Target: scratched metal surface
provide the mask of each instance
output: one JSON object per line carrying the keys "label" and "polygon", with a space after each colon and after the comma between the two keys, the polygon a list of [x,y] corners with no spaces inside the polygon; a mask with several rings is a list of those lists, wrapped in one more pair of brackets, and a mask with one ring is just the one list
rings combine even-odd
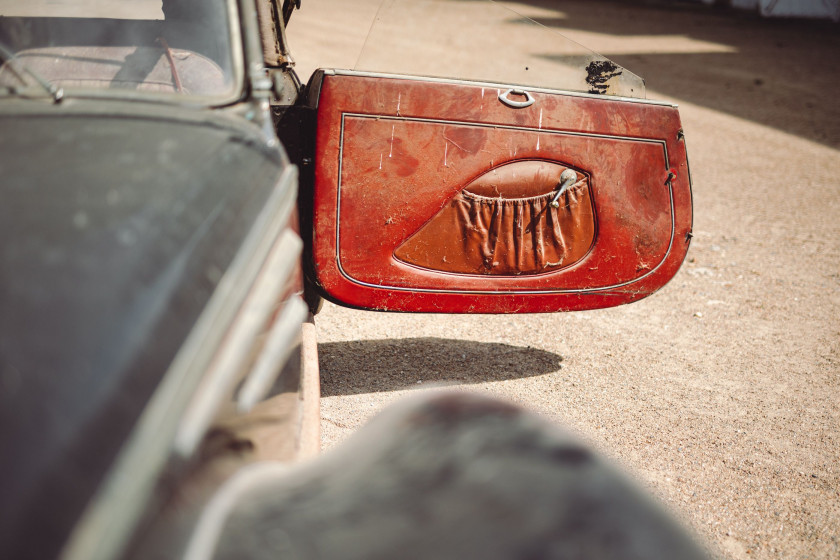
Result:
{"label": "scratched metal surface", "polygon": [[[598,98],[534,92],[535,104],[523,109],[506,107],[498,98],[501,90],[489,86],[449,84],[340,74],[324,77],[319,104],[315,194],[315,263],[317,281],[329,298],[354,306],[400,311],[505,313],[588,309],[618,305],[650,295],[675,275],[688,249],[691,227],[690,181],[677,111],[672,106]],[[598,230],[591,252],[576,266],[552,273],[491,278],[438,273],[399,263],[392,252],[477,175],[506,162],[531,159],[565,162],[591,173]],[[457,243],[461,240],[441,238],[439,244]],[[379,228],[377,237],[369,234],[371,226]]]}

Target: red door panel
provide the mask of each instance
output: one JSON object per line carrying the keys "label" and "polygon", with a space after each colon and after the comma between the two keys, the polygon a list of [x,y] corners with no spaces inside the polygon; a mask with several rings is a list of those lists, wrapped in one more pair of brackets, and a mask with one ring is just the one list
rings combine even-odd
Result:
{"label": "red door panel", "polygon": [[313,249],[316,281],[327,297],[344,304],[373,309],[454,312],[532,312],[598,308],[616,305],[648,296],[675,275],[687,251],[691,220],[691,199],[686,159],[677,110],[671,105],[570,94],[528,91],[534,103],[526,108],[510,107],[498,98],[506,89],[486,85],[337,73],[323,75],[318,103]]}

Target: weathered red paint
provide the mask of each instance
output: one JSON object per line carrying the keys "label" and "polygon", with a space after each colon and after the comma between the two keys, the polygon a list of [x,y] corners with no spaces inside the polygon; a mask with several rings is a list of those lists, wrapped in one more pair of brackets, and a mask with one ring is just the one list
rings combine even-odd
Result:
{"label": "weathered red paint", "polygon": [[[560,94],[532,93],[536,103],[525,109],[511,109],[496,99],[502,89],[474,85],[338,74],[324,76],[320,91],[316,150],[313,251],[316,281],[327,297],[354,307],[403,311],[499,313],[575,310],[609,307],[643,298],[664,285],[676,273],[688,249],[692,220],[688,170],[678,111],[674,106]],[[455,274],[416,267],[396,260],[394,250],[440,210],[457,193],[477,177],[499,165],[521,160],[550,160],[588,172],[597,220],[596,240],[590,252],[574,265],[551,273],[517,276],[490,276]],[[677,174],[668,185],[669,170]]]}

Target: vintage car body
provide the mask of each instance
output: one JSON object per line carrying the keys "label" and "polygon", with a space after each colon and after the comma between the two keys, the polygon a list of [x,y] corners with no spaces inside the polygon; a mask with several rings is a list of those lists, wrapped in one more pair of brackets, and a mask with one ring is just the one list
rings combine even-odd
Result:
{"label": "vintage car body", "polygon": [[[0,417],[4,450],[14,450],[14,459],[2,463],[3,510],[15,513],[3,528],[6,539],[29,534],[23,527],[38,526],[45,536],[60,535],[67,517],[78,516],[131,433],[153,394],[157,394],[174,370],[173,361],[220,287],[225,290],[228,305],[243,298],[246,291],[234,285],[220,286],[223,271],[241,269],[227,283],[245,285],[255,273],[241,255],[244,243],[276,238],[282,230],[294,231],[294,171],[279,151],[267,148],[259,132],[235,120],[156,109],[151,115],[116,103],[74,103],[72,107],[10,107],[8,101],[2,109],[3,188],[4,288],[3,327],[5,376],[21,375],[0,394]],[[275,296],[286,303],[300,288],[299,263],[292,246],[284,247],[288,279],[278,283]],[[225,332],[217,327],[230,322],[234,309],[217,311],[216,332],[207,334],[192,359],[200,359]],[[40,557],[51,557],[53,539],[27,539],[26,547]],[[257,263],[269,246],[249,249]],[[128,153],[135,167],[128,174],[123,160]],[[142,460],[150,467],[155,459],[146,454]],[[265,314],[277,304],[269,298]],[[96,154],[96,165],[91,165],[88,153]]]}
{"label": "vintage car body", "polygon": [[[11,558],[137,558],[180,555],[203,508],[219,485],[244,464],[263,459],[291,461],[317,452],[318,376],[312,317],[322,296],[340,304],[376,310],[505,313],[592,309],[630,302],[653,293],[675,274],[687,251],[691,230],[691,196],[685,149],[676,108],[668,104],[491,82],[446,80],[357,71],[322,70],[303,88],[295,75],[283,32],[294,2],[230,0],[233,91],[219,102],[103,95],[87,90],[10,91],[0,99],[0,266],[0,556]],[[47,73],[37,57],[64,57],[49,38],[65,19],[14,15],[0,18],[0,43],[18,45],[18,58]],[[21,39],[20,26],[36,31]],[[68,78],[88,70],[72,67]]]}

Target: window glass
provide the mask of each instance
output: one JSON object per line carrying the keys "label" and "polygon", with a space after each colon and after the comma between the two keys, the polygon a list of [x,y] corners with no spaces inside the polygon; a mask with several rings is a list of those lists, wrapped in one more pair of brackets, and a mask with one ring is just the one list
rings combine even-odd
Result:
{"label": "window glass", "polygon": [[26,0],[0,0],[0,60],[0,93],[13,94],[45,87],[61,88],[71,94],[77,89],[117,95],[128,92],[152,95],[230,96],[238,90],[235,67],[236,54],[232,46],[229,17],[230,11],[227,0]]}
{"label": "window glass", "polygon": [[498,2],[423,0],[384,0],[379,7],[355,67],[356,70],[385,72],[522,85],[630,97],[644,97],[644,83],[641,78],[600,55]]}

